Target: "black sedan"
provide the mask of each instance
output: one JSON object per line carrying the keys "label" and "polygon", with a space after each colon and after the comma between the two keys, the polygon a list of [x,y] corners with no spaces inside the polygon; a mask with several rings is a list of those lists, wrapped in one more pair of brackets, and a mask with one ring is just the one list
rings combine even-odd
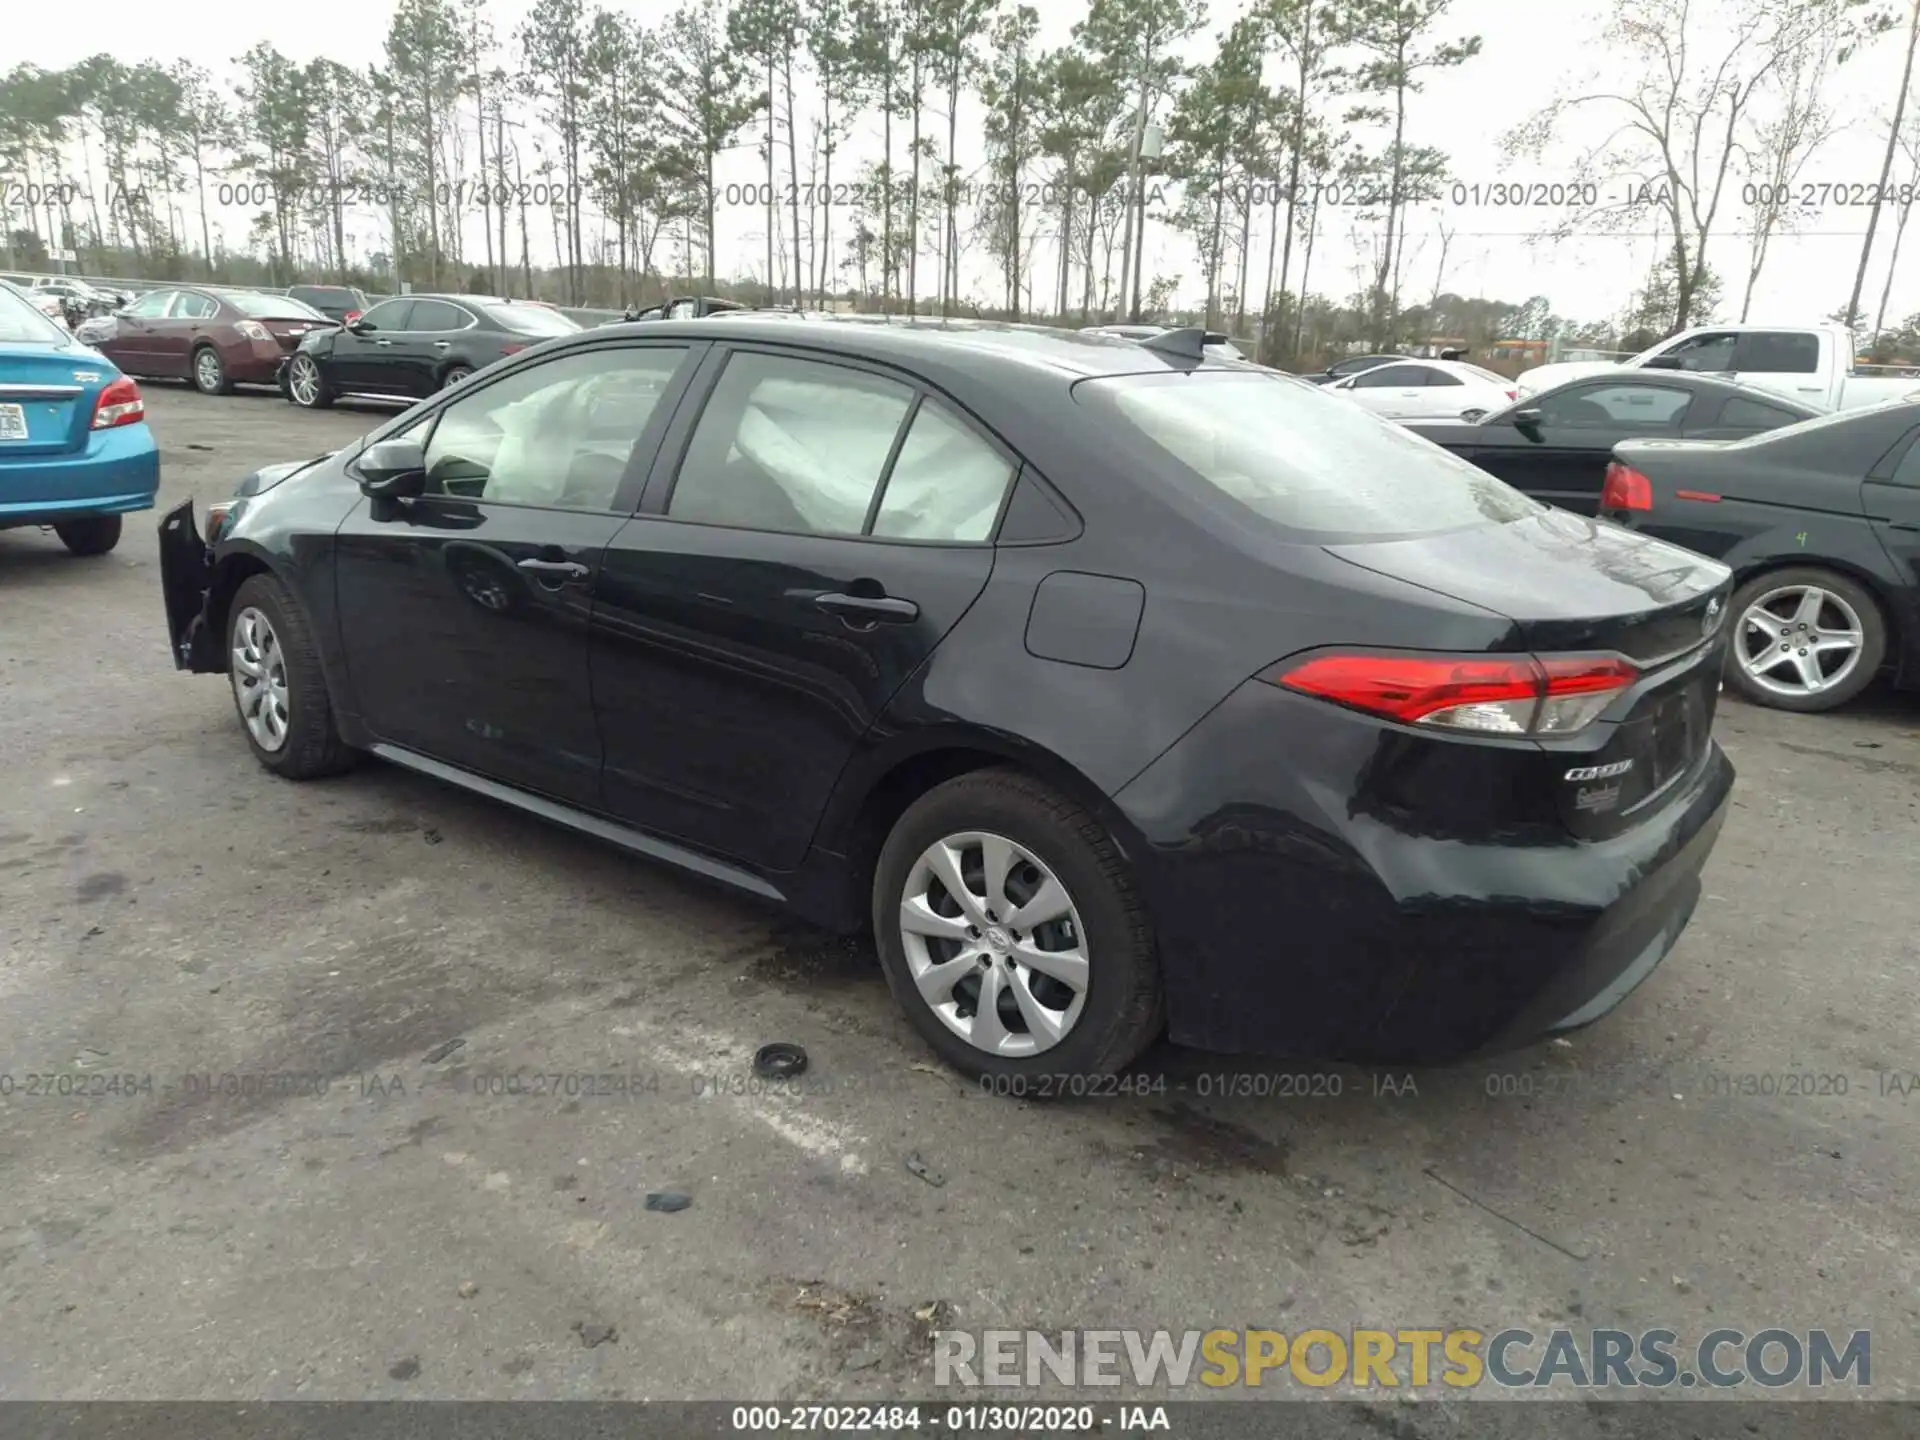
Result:
{"label": "black sedan", "polygon": [[1289,1055],[1439,1060],[1578,1028],[1608,1012],[1663,959],[1687,924],[1728,805],[1733,770],[1711,737],[1731,577],[1724,566],[1651,538],[1540,505],[1464,462],[1302,381],[1206,358],[1198,329],[1129,344],[1030,327],[731,317],[592,330],[511,359],[381,426],[342,453],[252,476],[206,536],[183,502],[161,524],[162,586],[176,666],[229,677],[245,743],[269,771],[304,780],[374,755],[851,932],[871,926],[887,980],[921,1035],[954,1066],[1039,1088],[1042,1076],[1114,1074],[1162,1030],[1198,1047]]}
{"label": "black sedan", "polygon": [[1617,445],[1603,495],[1604,516],[1721,560],[1735,571],[1734,622],[1725,678],[1743,696],[1765,706],[1803,712],[1833,710],[1856,696],[1884,669],[1901,688],[1920,688],[1920,393],[1914,399],[1834,414],[1736,443],[1637,441]]}
{"label": "black sedan", "polygon": [[1739,439],[1812,419],[1826,411],[1780,394],[1702,374],[1663,371],[1642,376],[1631,373],[1581,378],[1531,397],[1476,421],[1403,421],[1406,427],[1541,501],[1586,515],[1597,514],[1602,486],[1616,443],[1633,438]]}
{"label": "black sedan", "polygon": [[279,377],[282,390],[295,405],[320,409],[349,394],[416,399],[463,381],[478,370],[547,339],[581,332],[582,326],[549,307],[489,297],[463,295],[409,295],[386,299],[343,327],[313,333],[287,361]]}

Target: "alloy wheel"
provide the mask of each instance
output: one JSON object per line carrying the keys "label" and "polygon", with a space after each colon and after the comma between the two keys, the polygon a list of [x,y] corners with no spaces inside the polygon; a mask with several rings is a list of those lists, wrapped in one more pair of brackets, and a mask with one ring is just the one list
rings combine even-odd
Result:
{"label": "alloy wheel", "polygon": [[1813,585],[1799,584],[1779,587],[1759,595],[1743,614],[1734,640],[1736,659],[1755,686],[1786,698],[1819,695],[1843,683],[1859,664],[1865,641],[1863,621],[1853,606],[1834,591]]}
{"label": "alloy wheel", "polygon": [[299,356],[293,361],[288,379],[290,393],[297,404],[310,407],[315,404],[318,396],[320,379],[316,364],[309,357]]}
{"label": "alloy wheel", "polygon": [[208,393],[216,393],[222,384],[223,376],[221,363],[216,353],[211,350],[202,349],[195,360],[195,372],[197,384],[202,391]]}
{"label": "alloy wheel", "polygon": [[242,719],[255,742],[265,751],[278,751],[286,742],[291,715],[285,657],[272,625],[264,612],[251,606],[241,612],[234,622],[231,670],[233,688]]}
{"label": "alloy wheel", "polygon": [[926,848],[907,875],[898,920],[907,964],[920,995],[942,1023],[976,1049],[999,1056],[1020,1057],[1040,1054],[1062,1041],[1080,1019],[1086,1002],[1089,966],[1085,933],[1072,897],[1051,869],[1029,850],[1003,836],[969,831],[949,835]]}
{"label": "alloy wheel", "polygon": [[443,382],[443,388],[449,388],[466,380],[473,372],[471,368],[463,366],[455,366],[446,373]]}

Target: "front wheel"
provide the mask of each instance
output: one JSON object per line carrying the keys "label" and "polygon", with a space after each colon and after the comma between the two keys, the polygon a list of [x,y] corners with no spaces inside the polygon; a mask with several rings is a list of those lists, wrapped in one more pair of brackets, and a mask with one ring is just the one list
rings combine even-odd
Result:
{"label": "front wheel", "polygon": [[204,395],[223,395],[231,393],[232,387],[223,363],[217,351],[209,346],[202,346],[193,353],[192,376],[195,387]]}
{"label": "front wheel", "polygon": [[122,532],[122,517],[117,514],[91,516],[55,523],[54,532],[71,553],[77,556],[94,556],[109,552],[117,546]]}
{"label": "front wheel", "polygon": [[294,404],[303,408],[325,408],[332,405],[336,395],[316,361],[308,355],[296,354],[290,362],[287,380],[287,395]]}
{"label": "front wheel", "polygon": [[286,778],[304,780],[340,772],[351,767],[358,756],[339,737],[311,629],[293,594],[271,573],[245,579],[234,596],[228,622],[228,665],[236,707],[251,749],[264,767]]}
{"label": "front wheel", "polygon": [[1731,604],[1734,623],[1724,676],[1737,693],[1757,705],[1811,714],[1834,709],[1853,699],[1871,683],[1884,661],[1888,637],[1885,618],[1873,596],[1852,578],[1818,567],[1790,567],[1756,576],[1737,589]]}
{"label": "front wheel", "polygon": [[966,774],[931,790],[906,810],[882,847],[872,889],[876,942],[890,988],[923,1038],[954,1068],[979,1077],[1106,1076],[1124,1070],[1153,1039],[1162,1025],[1161,976],[1151,926],[1122,856],[1101,822],[1076,802],[1018,771],[992,770]]}

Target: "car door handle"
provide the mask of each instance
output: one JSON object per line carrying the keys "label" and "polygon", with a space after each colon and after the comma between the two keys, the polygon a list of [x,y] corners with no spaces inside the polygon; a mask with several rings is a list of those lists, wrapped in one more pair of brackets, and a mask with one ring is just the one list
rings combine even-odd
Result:
{"label": "car door handle", "polygon": [[820,609],[848,618],[902,623],[914,621],[919,617],[919,606],[910,600],[885,596],[864,596],[835,592],[815,595],[813,603]]}
{"label": "car door handle", "polygon": [[578,562],[545,560],[534,558],[518,561],[518,569],[537,573],[559,575],[574,578],[585,578],[589,573],[589,567]]}
{"label": "car door handle", "polygon": [[450,342],[443,341],[433,342],[433,348],[445,350],[444,349],[450,348]]}

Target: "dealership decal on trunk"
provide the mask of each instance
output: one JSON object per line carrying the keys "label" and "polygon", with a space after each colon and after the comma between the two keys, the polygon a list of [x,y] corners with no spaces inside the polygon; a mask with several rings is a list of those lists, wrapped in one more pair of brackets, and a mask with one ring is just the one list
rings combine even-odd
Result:
{"label": "dealership decal on trunk", "polygon": [[1569,782],[1580,782],[1608,778],[1624,774],[1633,768],[1634,762],[1632,758],[1604,765],[1572,768],[1564,774],[1563,779]]}

